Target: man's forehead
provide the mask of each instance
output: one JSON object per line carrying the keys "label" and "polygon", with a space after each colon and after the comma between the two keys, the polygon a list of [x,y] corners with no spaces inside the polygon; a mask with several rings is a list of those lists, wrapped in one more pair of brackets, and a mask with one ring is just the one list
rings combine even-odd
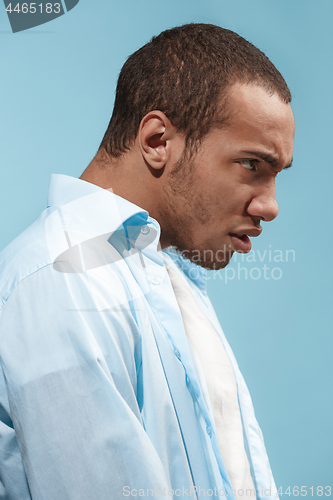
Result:
{"label": "man's forehead", "polygon": [[270,93],[266,88],[254,83],[246,84],[237,82],[230,87],[223,104],[228,117],[227,122],[222,123],[222,127],[218,125],[211,136],[211,142],[219,142],[223,149],[228,149],[231,156],[236,156],[240,158],[249,157],[254,157],[264,160],[274,168],[279,169],[291,167],[293,152],[295,127],[293,114],[290,104],[283,101],[279,95]]}
{"label": "man's forehead", "polygon": [[270,91],[263,85],[258,82],[243,83],[241,82],[235,82],[229,89],[226,95],[226,99],[228,110],[234,114],[243,116],[248,112],[252,113],[253,117],[257,116],[262,117],[273,115],[284,117],[288,113],[292,113],[291,106],[283,100],[277,92]]}
{"label": "man's forehead", "polygon": [[272,94],[265,88],[255,83],[247,84],[236,83],[230,89],[227,95],[227,104],[230,127],[238,127],[243,126],[248,128],[252,127],[258,131],[268,131],[272,129],[283,130],[287,136],[294,138],[295,126],[293,114],[290,104],[285,102],[277,93]]}

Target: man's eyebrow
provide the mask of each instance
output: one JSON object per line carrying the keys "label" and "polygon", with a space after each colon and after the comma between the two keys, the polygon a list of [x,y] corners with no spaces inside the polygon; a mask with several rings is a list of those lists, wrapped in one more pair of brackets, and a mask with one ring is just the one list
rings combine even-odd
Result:
{"label": "man's eyebrow", "polygon": [[[256,156],[267,163],[273,167],[271,168],[277,169],[279,165],[279,164],[278,160],[274,157],[272,155],[263,153],[258,151],[242,151],[243,154],[248,154],[254,156]],[[283,166],[283,170],[286,169],[290,168],[292,166],[293,158],[290,163],[284,167]]]}

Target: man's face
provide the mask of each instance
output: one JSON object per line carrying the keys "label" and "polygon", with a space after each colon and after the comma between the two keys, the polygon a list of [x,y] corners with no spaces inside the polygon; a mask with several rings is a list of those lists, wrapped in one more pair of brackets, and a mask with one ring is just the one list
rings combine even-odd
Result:
{"label": "man's face", "polygon": [[271,221],[278,215],[278,207],[275,196],[275,180],[277,173],[291,164],[294,138],[294,119],[290,105],[283,102],[277,94],[270,95],[264,88],[253,84],[235,84],[228,93],[228,109],[231,123],[224,128],[214,128],[204,138],[197,153],[189,161],[181,160],[181,167],[174,176],[172,171],[165,186],[166,199],[164,202],[161,244],[176,246],[188,258],[204,267],[212,269],[221,269],[227,265],[234,251],[244,253],[251,251],[250,237],[258,236],[262,230],[260,221]]}

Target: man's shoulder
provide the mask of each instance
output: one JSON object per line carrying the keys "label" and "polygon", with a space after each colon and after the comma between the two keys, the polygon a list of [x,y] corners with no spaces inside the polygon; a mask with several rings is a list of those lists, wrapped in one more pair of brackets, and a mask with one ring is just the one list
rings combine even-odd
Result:
{"label": "man's shoulder", "polygon": [[[85,329],[93,331],[95,337],[102,336],[104,340],[112,336],[119,345],[128,342],[132,345],[137,342],[138,332],[136,321],[136,310],[133,302],[134,294],[129,284],[128,273],[123,261],[97,266],[87,271],[85,269],[69,270],[69,266],[58,266],[62,260],[66,263],[67,254],[63,250],[68,243],[65,234],[67,221],[59,217],[59,208],[49,207],[41,213],[38,219],[9,244],[0,254],[0,304],[2,339],[6,338],[14,330],[18,332],[29,331],[28,337],[33,341],[41,331],[47,332],[48,338],[56,338],[59,332],[70,330],[79,336]],[[89,238],[89,228],[80,235]],[[94,261],[94,256],[87,255]],[[70,248],[80,247],[76,245]]]}
{"label": "man's shoulder", "polygon": [[129,303],[139,292],[134,293],[131,283],[135,281],[131,274],[125,261],[113,246],[107,242],[107,234],[96,237],[89,224],[85,224],[83,219],[77,225],[74,215],[64,210],[59,211],[58,207],[49,207],[41,213],[38,219],[10,243],[0,254],[0,311],[12,295],[14,291],[19,292],[25,301],[39,302],[44,300],[49,294],[49,290],[53,290],[54,296],[54,301],[71,294],[80,302],[83,308],[89,309],[93,306],[87,303],[94,300],[93,307],[97,310],[113,310]]}
{"label": "man's shoulder", "polygon": [[0,308],[20,282],[39,270],[44,267],[52,264],[52,260],[48,251],[45,230],[45,222],[52,209],[46,209],[41,214],[33,223],[4,248],[0,255],[0,291],[2,304],[0,304]]}

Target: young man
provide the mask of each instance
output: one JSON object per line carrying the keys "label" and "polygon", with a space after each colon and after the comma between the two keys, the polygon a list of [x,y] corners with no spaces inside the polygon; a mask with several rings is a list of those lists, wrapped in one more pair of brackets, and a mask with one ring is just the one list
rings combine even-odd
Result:
{"label": "young man", "polygon": [[275,176],[292,162],[294,122],[290,104],[291,96],[284,79],[263,53],[235,33],[213,25],[191,24],[163,32],[131,56],[125,64],[119,78],[113,117],[96,156],[79,179],[57,174],[51,177],[48,206],[38,220],[1,253],[1,282],[0,351],[2,367],[0,389],[1,495],[9,499],[88,499],[105,500],[136,496],[155,497],[278,498],[249,393],[207,296],[205,286],[205,268],[218,269],[226,266],[234,252],[248,252],[251,248],[250,237],[261,235],[261,221],[272,221],[279,213],[275,198]]}

